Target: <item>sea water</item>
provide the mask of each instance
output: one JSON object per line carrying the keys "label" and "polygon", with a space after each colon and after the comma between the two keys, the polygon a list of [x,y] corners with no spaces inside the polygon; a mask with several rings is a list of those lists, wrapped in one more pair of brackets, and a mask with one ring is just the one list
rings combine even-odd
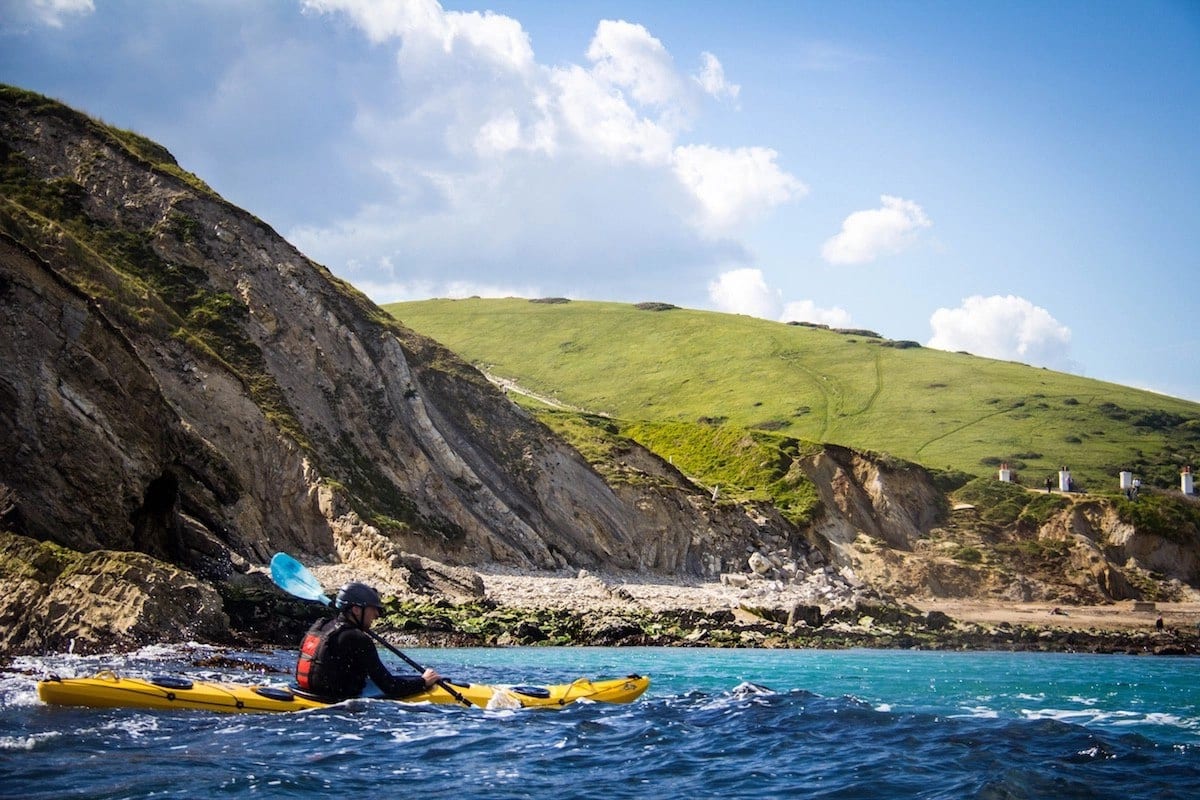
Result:
{"label": "sea water", "polygon": [[[33,683],[44,674],[87,675],[106,667],[131,676],[179,672],[195,679],[263,683],[263,675],[237,665],[255,661],[270,669],[288,670],[296,654],[219,652],[238,661],[224,670],[194,667],[206,650],[158,648],[123,656],[22,658],[0,673],[0,798],[453,798],[953,798],[1197,798],[1200,793],[1200,662],[1190,658],[965,652],[717,650],[654,648],[540,648],[411,650],[409,655],[459,682],[506,684],[566,683],[580,676],[650,675],[653,681],[646,695],[630,705],[578,703],[556,711],[467,709],[362,699],[308,712],[257,715],[47,707],[38,701]],[[384,654],[395,672],[406,667]]]}

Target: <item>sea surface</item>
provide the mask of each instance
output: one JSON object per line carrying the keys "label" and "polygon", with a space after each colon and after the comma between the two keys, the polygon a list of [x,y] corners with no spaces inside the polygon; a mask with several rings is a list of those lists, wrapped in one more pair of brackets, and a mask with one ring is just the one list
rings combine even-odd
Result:
{"label": "sea surface", "polygon": [[[33,682],[44,674],[89,675],[104,667],[129,675],[180,673],[195,679],[265,682],[246,662],[289,670],[295,652],[235,652],[190,648],[151,648],[128,656],[19,658],[0,673],[0,798],[400,798],[420,800],[483,798],[1091,798],[1200,798],[1200,659],[986,652],[712,650],[667,648],[552,648],[410,650],[407,654],[460,682],[504,684],[563,683],[580,676],[651,675],[654,681],[645,696],[629,706],[578,703],[557,711],[488,711],[363,699],[309,712],[255,715],[48,707],[38,701]],[[223,669],[197,668],[192,664],[214,654],[237,660]],[[288,675],[269,675],[268,682],[286,683]],[[383,654],[395,672],[406,666]]]}

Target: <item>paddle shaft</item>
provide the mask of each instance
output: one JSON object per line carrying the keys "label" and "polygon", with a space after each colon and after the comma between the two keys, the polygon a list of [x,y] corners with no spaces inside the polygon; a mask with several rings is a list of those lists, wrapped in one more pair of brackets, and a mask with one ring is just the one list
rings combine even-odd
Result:
{"label": "paddle shaft", "polygon": [[[368,635],[419,672],[424,673],[424,667],[401,651],[381,636],[370,630],[365,630]],[[439,679],[436,684],[464,705],[469,707],[473,704],[459,692],[451,687],[444,679]]]}

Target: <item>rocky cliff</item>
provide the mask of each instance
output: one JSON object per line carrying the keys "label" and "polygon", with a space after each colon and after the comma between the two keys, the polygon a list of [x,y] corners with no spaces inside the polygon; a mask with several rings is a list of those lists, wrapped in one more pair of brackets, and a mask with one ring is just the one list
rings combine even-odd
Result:
{"label": "rocky cliff", "polygon": [[382,531],[398,548],[460,563],[498,562],[541,568],[603,564],[629,569],[695,569],[707,554],[689,552],[692,539],[663,544],[665,522],[703,529],[707,520],[697,509],[658,497],[623,497],[598,478],[583,460],[447,351],[399,326],[351,288],[299,253],[265,224],[224,202],[178,169],[170,157],[40,98],[7,89],[1,107],[6,186],[0,254],[4,336],[0,386],[5,458],[2,476],[17,529],[79,549],[139,550],[220,576],[239,560],[260,563],[278,549],[329,556],[368,525]]}
{"label": "rocky cliff", "polygon": [[[935,577],[897,579],[875,566],[921,552],[949,514],[945,498],[922,468],[830,446],[799,464],[819,488],[823,511],[803,530],[766,505],[722,503],[650,451],[625,441],[619,471],[601,471],[445,348],[401,326],[351,287],[302,255],[263,222],[224,201],[152,141],[99,123],[45,98],[7,87],[0,91],[0,533],[5,534],[0,583],[23,600],[0,609],[10,634],[0,649],[122,646],[152,636],[221,638],[229,629],[212,586],[225,602],[256,582],[255,571],[280,549],[321,564],[353,560],[364,570],[400,575],[413,588],[447,587],[446,595],[479,590],[452,566],[555,570],[589,568],[714,579],[723,573],[751,573],[756,579],[797,581],[816,568],[854,568],[886,589],[939,592],[948,582]],[[1105,565],[1122,556],[1153,562],[1162,554],[1114,531],[1096,539],[1095,555]],[[1137,591],[1088,559],[1079,568],[1120,595]],[[1195,583],[1195,549],[1184,546],[1192,565],[1183,579]],[[88,607],[100,609],[92,620],[78,617]]]}

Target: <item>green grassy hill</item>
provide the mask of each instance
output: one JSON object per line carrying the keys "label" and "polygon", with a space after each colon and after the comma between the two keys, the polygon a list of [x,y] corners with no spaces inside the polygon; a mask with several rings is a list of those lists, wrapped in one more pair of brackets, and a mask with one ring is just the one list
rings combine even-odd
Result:
{"label": "green grassy hill", "polygon": [[1178,489],[1180,466],[1200,463],[1200,404],[1026,365],[928,349],[879,338],[868,331],[841,332],[711,312],[610,303],[466,299],[398,303],[384,307],[408,327],[437,339],[492,375],[510,379],[526,389],[576,407],[628,421],[703,423],[773,432],[786,437],[885,452],[932,468],[990,475],[1001,461],[1009,462],[1023,483],[1038,486],[1061,465],[1069,466],[1080,489],[1115,490],[1120,469],[1132,469],[1146,485]]}

